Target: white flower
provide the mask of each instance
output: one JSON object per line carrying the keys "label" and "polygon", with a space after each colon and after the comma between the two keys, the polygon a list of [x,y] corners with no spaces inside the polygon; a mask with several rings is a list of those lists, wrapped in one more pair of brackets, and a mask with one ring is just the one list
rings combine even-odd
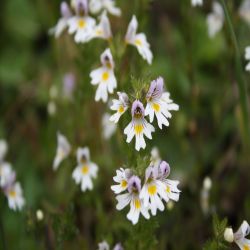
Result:
{"label": "white flower", "polygon": [[93,37],[93,32],[95,28],[96,22],[92,17],[88,16],[88,4],[87,0],[77,0],[76,3],[76,11],[77,15],[72,17],[68,19],[69,33],[72,34],[76,33],[75,34],[74,38],[76,43],[85,43],[92,39]]}
{"label": "white flower", "polygon": [[129,192],[124,194],[118,195],[116,198],[118,202],[117,206],[115,207],[119,210],[121,210],[124,208],[130,203],[130,210],[128,214],[127,213],[127,217],[134,225],[138,222],[140,214],[141,214],[147,219],[151,218],[148,212],[148,208],[145,207],[143,202],[141,198],[140,200],[139,194],[141,189],[141,183],[140,179],[136,176],[133,176],[129,179],[128,184],[128,190]]}
{"label": "white flower", "polygon": [[240,16],[249,24],[250,24],[250,0],[244,0],[240,6],[239,11]]}
{"label": "white flower", "polygon": [[103,241],[99,243],[98,246],[98,250],[109,250],[110,249],[109,244],[105,241]]}
{"label": "white flower", "polygon": [[250,248],[250,240],[245,238],[250,232],[250,228],[249,224],[245,221],[243,221],[243,222],[238,230],[234,235],[234,242],[238,245],[241,250],[249,250]]}
{"label": "white flower", "polygon": [[61,9],[61,17],[58,21],[55,27],[51,28],[49,32],[50,34],[54,34],[57,39],[68,26],[68,20],[72,15],[69,7],[67,3],[66,2],[62,2],[60,7]]}
{"label": "white flower", "polygon": [[122,15],[121,14],[121,10],[119,8],[115,7],[115,1],[113,0],[90,0],[90,6],[89,4],[90,12],[94,14],[95,14],[99,12],[104,9],[105,10],[106,10],[113,15],[118,16]]}
{"label": "white flower", "polygon": [[203,183],[203,187],[204,189],[209,191],[210,190],[212,186],[212,182],[211,178],[207,176],[207,177],[204,178]]}
{"label": "white flower", "polygon": [[105,113],[102,118],[102,134],[104,138],[105,139],[107,140],[111,138],[111,137],[115,132],[117,128],[117,125],[110,121],[110,116],[111,118],[110,114],[106,113]]}
{"label": "white flower", "polygon": [[155,166],[159,167],[158,166],[160,165],[161,161],[161,159],[158,148],[157,147],[153,147],[151,151],[150,165]]}
{"label": "white flower", "polygon": [[78,164],[74,171],[73,172],[72,176],[76,183],[79,184],[81,183],[81,189],[83,192],[87,190],[92,190],[93,188],[93,184],[92,179],[97,177],[98,166],[94,163],[90,161],[90,155],[89,150],[86,146],[85,148],[78,148],[77,153],[77,160]]}
{"label": "white flower", "polygon": [[146,207],[150,207],[153,216],[154,215],[155,216],[158,208],[161,211],[165,210],[164,209],[164,205],[160,197],[164,196],[165,195],[164,188],[161,181],[157,180],[158,174],[158,166],[156,167],[151,167],[151,166],[146,169],[145,178],[145,182],[142,189],[140,194],[140,198],[143,200],[145,208]]}
{"label": "white flower", "polygon": [[210,38],[212,38],[222,29],[224,21],[224,11],[222,6],[217,2],[213,2],[212,11],[207,17],[208,34]]}
{"label": "white flower", "polygon": [[201,6],[203,4],[203,0],[191,0],[192,7],[193,6]]}
{"label": "white flower", "polygon": [[11,165],[9,163],[5,162],[0,162],[0,187],[5,188],[7,186],[12,185],[13,181],[14,183],[15,177],[15,173],[12,169]]}
{"label": "white flower", "polygon": [[50,101],[48,104],[47,109],[48,113],[50,116],[54,116],[55,115],[57,111],[57,107],[54,101]]}
{"label": "white flower", "polygon": [[137,100],[133,103],[131,111],[132,115],[132,120],[124,130],[124,134],[128,136],[126,142],[129,143],[131,142],[134,136],[135,136],[135,140],[136,142],[135,147],[138,152],[141,148],[145,149],[146,145],[144,137],[144,134],[147,138],[152,139],[152,137],[151,133],[155,131],[154,127],[150,124],[148,123],[144,117],[144,109],[143,104],[139,101]]}
{"label": "white flower", "polygon": [[53,168],[55,170],[57,170],[60,164],[69,154],[71,150],[71,147],[66,137],[60,133],[58,131],[57,136],[57,150],[55,158],[54,157]]}
{"label": "white flower", "polygon": [[138,25],[138,22],[135,16],[133,16],[131,21],[129,24],[125,38],[126,43],[130,44],[135,46],[142,57],[150,64],[152,63],[153,56],[151,51],[149,43],[147,41],[145,34],[143,33],[136,34]]}
{"label": "white flower", "polygon": [[118,96],[119,96],[119,100],[115,99],[114,98],[113,103],[111,107],[110,106],[111,110],[118,111],[110,117],[110,121],[117,123],[122,115],[125,113],[128,108],[129,102],[128,104],[129,100],[127,94],[123,92],[117,92]]}
{"label": "white flower", "polygon": [[227,242],[232,243],[234,240],[234,236],[232,228],[226,228],[224,232],[224,238]]}
{"label": "white flower", "polygon": [[245,71],[250,71],[250,46],[247,46],[245,49],[245,59],[249,61],[245,68],[247,70]]}
{"label": "white flower", "polygon": [[42,221],[44,217],[44,214],[42,210],[38,209],[36,212],[36,216],[38,221]]}
{"label": "white flower", "polygon": [[22,189],[19,183],[17,182],[12,186],[8,187],[8,188],[5,192],[8,199],[8,204],[10,209],[17,210],[21,210],[25,204],[25,201],[23,196]]}
{"label": "white flower", "polygon": [[101,98],[103,102],[107,102],[108,98],[108,93],[113,93],[114,90],[117,86],[117,81],[114,74],[114,63],[112,55],[110,49],[106,49],[102,54],[100,58],[101,59],[102,67],[92,71],[90,74],[91,80],[91,84],[94,85],[98,85],[98,87],[96,91],[95,100],[95,101],[99,101]]}
{"label": "white flower", "polygon": [[168,179],[164,180],[163,182],[165,185],[165,196],[162,196],[162,197],[167,203],[169,200],[178,201],[179,199],[180,191],[177,186],[178,186],[179,182],[179,181],[172,180]]}
{"label": "white flower", "polygon": [[163,92],[163,89],[164,81],[162,77],[159,77],[159,78],[151,82],[151,84],[146,97],[147,101],[147,105],[145,111],[145,116],[149,115],[150,122],[152,123],[154,119],[154,115],[157,115],[156,116],[158,123],[159,128],[162,129],[162,125],[169,126],[169,123],[167,119],[172,117],[170,111],[175,110],[175,111],[179,110],[179,106],[173,102],[170,98],[170,94],[167,92]]}
{"label": "white flower", "polygon": [[101,16],[100,23],[96,26],[93,34],[93,38],[102,38],[108,40],[112,38],[112,33],[109,20],[107,16],[106,12],[103,12]]}
{"label": "white flower", "polygon": [[2,139],[0,139],[0,162],[3,161],[4,158],[8,150],[8,145],[6,141]]}
{"label": "white flower", "polygon": [[119,168],[121,169],[117,170],[116,171],[116,176],[112,179],[117,183],[119,184],[115,185],[112,185],[111,188],[114,192],[116,194],[118,194],[126,190],[128,186],[128,181],[131,176],[132,175],[130,170],[128,169]]}

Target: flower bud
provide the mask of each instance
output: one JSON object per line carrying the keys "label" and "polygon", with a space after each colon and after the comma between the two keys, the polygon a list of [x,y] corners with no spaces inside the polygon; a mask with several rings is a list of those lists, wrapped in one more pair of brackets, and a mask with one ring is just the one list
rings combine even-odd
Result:
{"label": "flower bud", "polygon": [[234,240],[234,236],[232,228],[226,228],[224,232],[224,239],[228,242],[232,243]]}

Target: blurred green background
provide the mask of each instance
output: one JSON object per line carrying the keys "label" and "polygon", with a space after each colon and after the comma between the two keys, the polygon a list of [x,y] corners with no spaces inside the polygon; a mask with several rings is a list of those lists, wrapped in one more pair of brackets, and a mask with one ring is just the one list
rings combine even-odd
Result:
{"label": "blurred green background", "polygon": [[[154,59],[152,66],[146,65],[134,48],[129,47],[122,62],[117,62],[118,90],[130,90],[130,75],[138,78],[150,76],[154,78],[162,75],[174,101],[180,105],[180,111],[174,113],[169,128],[157,129],[153,136],[153,140],[147,142],[146,152],[140,152],[141,157],[148,154],[153,146],[157,146],[163,159],[168,161],[172,169],[171,178],[180,180],[182,193],[179,201],[172,210],[166,210],[148,221],[143,220],[134,228],[126,218],[127,209],[121,212],[115,209],[115,197],[110,188],[115,169],[129,162],[130,154],[135,153],[133,143],[126,145],[124,135],[118,131],[108,142],[102,139],[101,115],[108,110],[104,104],[94,102],[94,89],[90,84],[89,72],[99,65],[99,56],[107,46],[106,41],[96,40],[84,45],[76,45],[72,37],[65,32],[58,40],[48,34],[48,30],[55,25],[60,15],[59,8],[60,0],[2,0],[0,4],[1,13],[0,66],[0,138],[5,138],[10,146],[6,160],[10,161],[17,173],[17,179],[21,182],[26,200],[26,208],[21,212],[14,212],[9,209],[4,195],[0,193],[2,234],[4,234],[6,249],[97,249],[97,243],[105,239],[111,243],[122,242],[129,249],[201,249],[207,240],[213,237],[212,214],[216,213],[222,218],[227,217],[230,225],[237,228],[244,218],[250,222],[250,158],[247,135],[244,133],[234,61],[235,53],[230,35],[225,22],[223,29],[213,40],[207,35],[206,16],[211,10],[211,1],[205,1],[203,8],[193,8],[189,0],[176,1],[172,0],[160,0],[156,1],[140,0],[127,1],[117,0],[117,4],[122,10],[121,18],[110,16],[116,47],[124,35],[132,15],[136,14],[139,21],[139,31],[145,32],[152,48]],[[99,173],[93,191],[82,193],[71,177],[72,170],[76,165],[75,157],[64,161],[57,172],[53,172],[52,164],[56,149],[56,133],[59,129],[75,147],[89,145],[92,160],[99,165]],[[250,44],[249,25],[239,17],[238,10],[241,1],[227,0],[242,55],[242,62],[245,47]],[[73,72],[76,76],[76,87],[73,100],[69,101],[60,98],[63,75],[68,72]],[[200,198],[203,179],[209,175],[213,182],[209,202],[209,212],[205,215],[201,210]],[[54,116],[49,116],[47,106],[51,99],[49,92],[52,86],[57,86],[59,93],[55,100],[57,111]],[[44,220],[40,222],[36,219],[37,208],[44,212]],[[249,94],[249,73],[244,73]],[[154,232],[158,243],[154,245]]]}

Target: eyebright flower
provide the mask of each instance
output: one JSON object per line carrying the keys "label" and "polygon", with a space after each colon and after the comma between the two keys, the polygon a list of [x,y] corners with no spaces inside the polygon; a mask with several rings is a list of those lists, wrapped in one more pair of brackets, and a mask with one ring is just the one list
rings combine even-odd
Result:
{"label": "eyebright flower", "polygon": [[53,168],[55,170],[57,170],[60,164],[69,154],[71,150],[71,147],[66,137],[60,133],[58,131],[57,136],[57,150],[55,158],[54,157]]}
{"label": "eyebright flower", "polygon": [[[98,246],[98,250],[109,250],[110,248],[109,244],[105,241],[103,241],[99,243]],[[113,250],[123,250],[123,248],[121,244],[122,243],[118,243],[114,246]]]}
{"label": "eyebright flower", "polygon": [[127,135],[127,144],[128,142],[129,144],[135,135],[135,142],[136,140],[135,148],[138,152],[141,148],[145,149],[146,145],[144,137],[144,134],[148,139],[152,139],[151,133],[155,131],[154,127],[146,121],[145,117],[144,119],[145,113],[144,108],[142,103],[138,100],[136,100],[132,105],[131,113],[132,115],[132,120],[124,130],[124,134]]}
{"label": "eyebright flower", "polygon": [[94,163],[90,161],[90,155],[89,150],[86,146],[85,148],[78,148],[77,153],[77,160],[78,164],[74,171],[73,172],[72,176],[76,183],[79,184],[81,183],[81,188],[82,192],[83,192],[89,189],[90,190],[94,189],[93,188],[93,184],[92,179],[97,177],[98,166]]}
{"label": "eyebright flower", "polygon": [[93,31],[95,28],[96,23],[95,19],[89,16],[88,13],[88,1],[86,0],[76,0],[76,16],[71,17],[68,21],[69,31],[70,34],[75,34],[74,38],[76,43],[85,43],[92,39],[93,37]]}
{"label": "eyebright flower", "polygon": [[114,63],[112,55],[110,49],[106,49],[101,55],[100,59],[102,64],[102,67],[92,71],[90,74],[91,80],[91,84],[94,85],[98,85],[98,87],[96,91],[95,100],[95,101],[99,101],[101,98],[103,102],[107,102],[108,98],[108,93],[113,93],[114,90],[117,86],[117,81],[114,74]]}
{"label": "eyebright flower", "polygon": [[140,213],[147,219],[151,218],[148,212],[148,208],[145,207],[143,202],[140,198],[139,196],[141,189],[141,181],[138,176],[133,176],[129,179],[128,184],[128,193],[122,194],[117,196],[116,198],[118,202],[117,206],[115,207],[119,210],[121,210],[124,208],[130,203],[130,210],[128,214],[127,213],[127,217],[133,224],[137,223],[139,219]]}
{"label": "eyebright flower", "polygon": [[142,57],[150,64],[152,63],[153,56],[151,51],[149,43],[147,41],[145,34],[143,33],[136,34],[137,29],[138,25],[138,22],[135,16],[133,16],[131,21],[129,24],[125,38],[126,43],[130,44],[135,46]]}
{"label": "eyebright flower", "polygon": [[115,1],[113,0],[90,0],[89,8],[91,13],[95,14],[99,12],[104,9],[105,10],[106,10],[113,15],[118,16],[122,15],[121,14],[121,10],[119,8],[115,7]]}
{"label": "eyebright flower", "polygon": [[250,71],[250,46],[247,46],[245,49],[245,59],[249,61],[248,62],[245,68],[247,70],[245,71]]}
{"label": "eyebright flower", "polygon": [[157,179],[158,175],[158,167],[154,167],[150,166],[146,169],[145,176],[145,182],[142,189],[140,194],[140,198],[144,201],[144,206],[146,207],[150,207],[152,214],[152,215],[156,215],[157,209],[161,211],[165,210],[164,209],[164,205],[160,197],[164,196],[164,188],[161,182]]}
{"label": "eyebright flower", "polygon": [[224,11],[222,6],[217,2],[213,2],[212,8],[212,12],[207,16],[207,18],[208,34],[210,38],[216,37],[214,36],[222,29],[224,21]]}
{"label": "eyebright flower", "polygon": [[112,33],[109,20],[107,16],[106,12],[103,12],[101,16],[100,22],[96,27],[93,34],[93,38],[100,38],[104,39],[109,40],[112,38]]}
{"label": "eyebright flower", "polygon": [[119,99],[120,100],[115,99],[114,98],[113,103],[111,107],[110,106],[111,110],[118,111],[110,117],[110,121],[117,123],[122,115],[125,113],[128,108],[129,102],[129,100],[127,94],[123,92],[117,92]]}
{"label": "eyebright flower", "polygon": [[169,123],[167,119],[172,117],[170,111],[175,110],[179,110],[179,106],[176,104],[169,98],[170,94],[167,92],[163,92],[163,89],[164,81],[162,77],[160,77],[153,81],[152,81],[146,97],[147,101],[147,105],[145,111],[145,116],[149,115],[150,122],[152,123],[154,119],[154,115],[157,115],[156,116],[158,123],[159,128],[162,129],[162,125],[169,126]]}
{"label": "eyebright flower", "polygon": [[131,169],[125,169],[121,168],[118,170],[116,170],[116,174],[118,174],[112,179],[117,183],[119,184],[115,185],[112,185],[111,188],[114,192],[116,194],[118,194],[124,191],[128,188],[128,181],[132,174],[133,173],[129,170]]}
{"label": "eyebright flower", "polygon": [[157,147],[153,147],[151,151],[150,165],[153,166],[159,167],[158,166],[160,165],[161,161],[161,159],[158,148]]}
{"label": "eyebright flower", "polygon": [[250,227],[247,221],[243,221],[243,222],[237,232],[232,236],[232,229],[228,228],[225,230],[224,235],[225,240],[229,242],[233,242],[233,241],[238,245],[241,250],[249,250],[250,248],[250,240],[245,238],[250,232]]}
{"label": "eyebright flower", "polygon": [[193,6],[201,6],[203,4],[203,0],[191,0],[192,7]]}
{"label": "eyebright flower", "polygon": [[23,195],[22,189],[19,183],[18,182],[11,186],[9,186],[6,190],[5,188],[5,193],[8,199],[8,203],[9,207],[15,211],[17,210],[21,210],[25,204],[25,201]]}
{"label": "eyebright flower", "polygon": [[117,128],[117,125],[110,121],[110,117],[111,118],[110,114],[106,113],[105,113],[102,118],[102,132],[103,138],[107,140],[110,139],[115,132]]}
{"label": "eyebright flower", "polygon": [[68,21],[69,19],[72,15],[71,11],[67,3],[66,2],[62,2],[60,6],[61,12],[61,17],[54,28],[50,29],[50,33],[55,35],[55,36],[57,39],[68,26]]}

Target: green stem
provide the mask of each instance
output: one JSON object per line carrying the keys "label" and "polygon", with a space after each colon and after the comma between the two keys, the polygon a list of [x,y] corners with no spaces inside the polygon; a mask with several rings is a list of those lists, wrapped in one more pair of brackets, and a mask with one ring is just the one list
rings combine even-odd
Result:
{"label": "green stem", "polygon": [[5,236],[3,221],[2,211],[2,207],[1,205],[0,212],[0,237],[2,244],[2,248],[3,250],[7,250]]}
{"label": "green stem", "polygon": [[249,109],[248,104],[247,87],[246,82],[244,78],[244,73],[242,64],[240,51],[237,39],[234,30],[231,18],[228,9],[227,5],[225,1],[226,0],[220,0],[224,10],[227,24],[228,26],[231,37],[234,47],[236,56],[235,59],[236,72],[238,88],[239,89],[240,101],[241,110],[243,119],[246,142],[246,143],[249,147],[250,143],[250,138],[249,119]]}

